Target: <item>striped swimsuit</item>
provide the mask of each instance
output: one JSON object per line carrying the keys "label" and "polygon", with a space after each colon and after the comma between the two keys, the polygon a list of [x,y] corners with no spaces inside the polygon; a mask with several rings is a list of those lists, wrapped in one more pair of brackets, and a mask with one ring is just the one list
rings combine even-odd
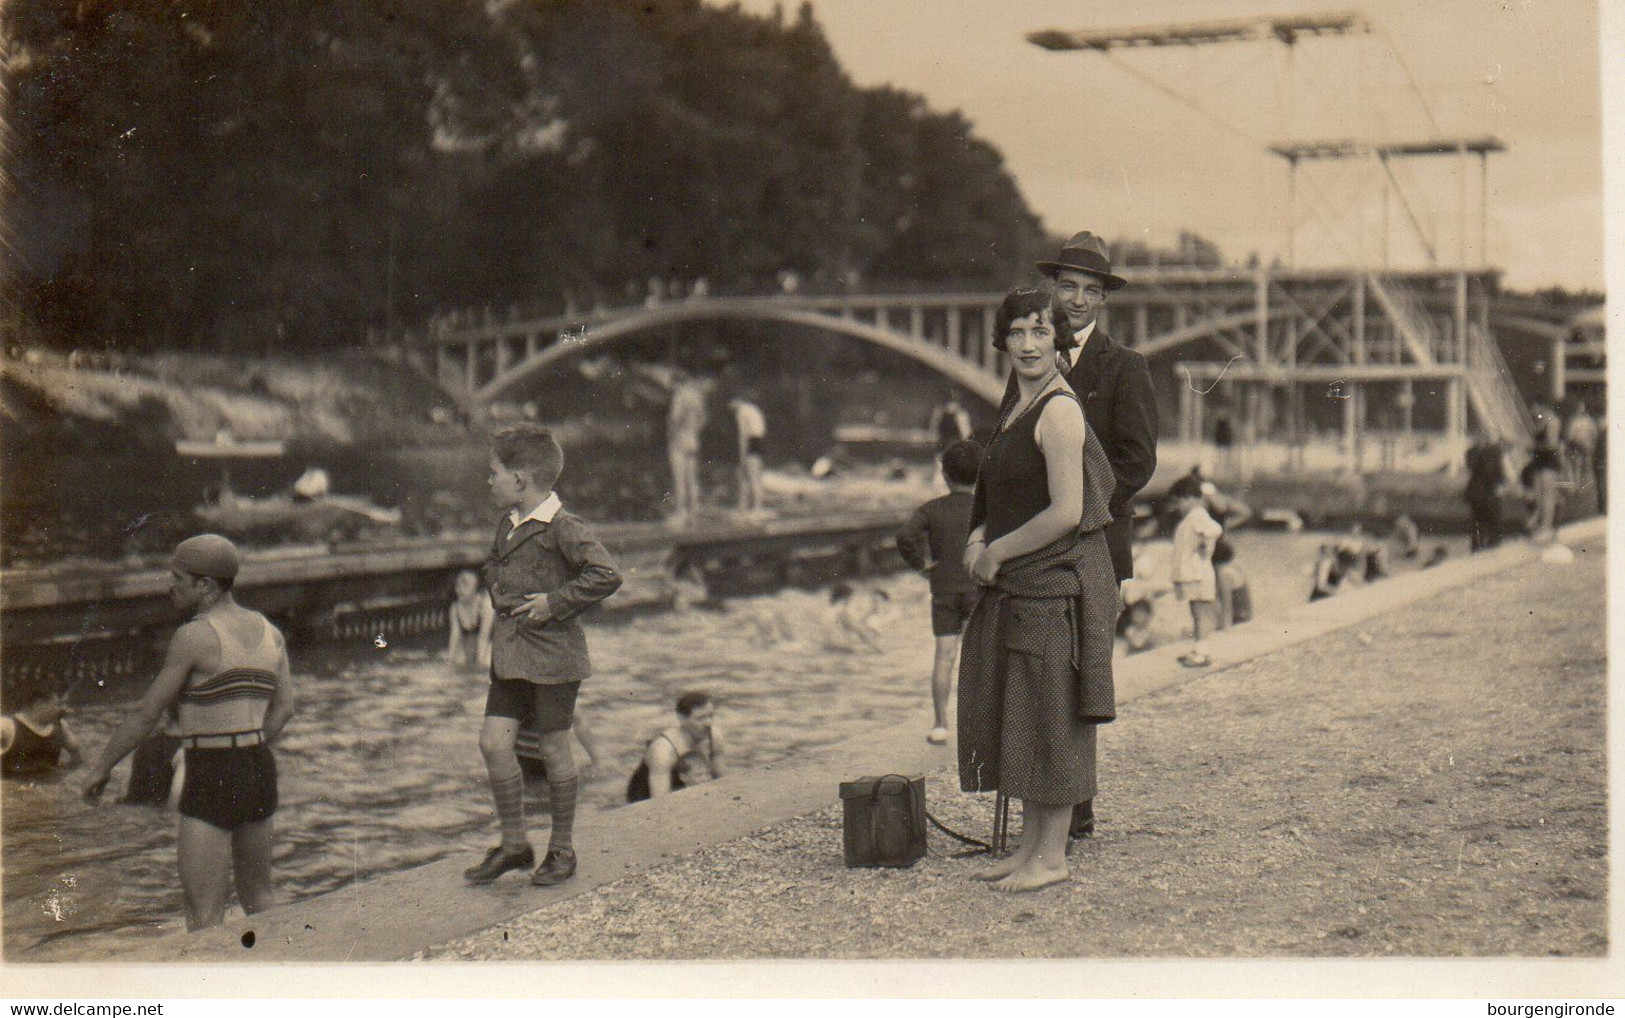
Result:
{"label": "striped swimsuit", "polygon": [[179,696],[179,715],[183,737],[204,736],[240,736],[252,744],[186,748],[186,777],[179,808],[183,816],[192,817],[227,831],[271,817],[277,806],[276,766],[269,747],[260,741],[265,716],[277,685],[281,654],[270,623],[255,612],[262,625],[259,637],[239,642],[214,617],[206,618],[221,644],[221,668],[213,676],[183,690]]}

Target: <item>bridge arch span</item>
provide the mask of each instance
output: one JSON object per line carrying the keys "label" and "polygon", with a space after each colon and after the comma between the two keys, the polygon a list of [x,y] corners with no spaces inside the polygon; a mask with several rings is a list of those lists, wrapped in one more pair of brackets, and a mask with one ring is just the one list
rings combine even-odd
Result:
{"label": "bridge arch span", "polygon": [[895,352],[931,368],[995,408],[999,404],[1005,383],[987,370],[951,352],[887,328],[810,309],[745,300],[708,299],[703,301],[650,308],[595,323],[587,323],[579,333],[560,339],[495,375],[473,393],[476,400],[487,403],[497,400],[517,386],[563,360],[609,346],[655,328],[686,323],[724,320],[770,322],[799,325],[854,338]]}

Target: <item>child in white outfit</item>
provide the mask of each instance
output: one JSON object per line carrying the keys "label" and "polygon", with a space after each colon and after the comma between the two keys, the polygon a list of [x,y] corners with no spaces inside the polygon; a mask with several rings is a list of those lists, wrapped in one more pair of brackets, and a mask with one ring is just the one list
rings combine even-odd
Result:
{"label": "child in white outfit", "polygon": [[1177,499],[1176,505],[1182,519],[1174,531],[1171,576],[1177,598],[1189,603],[1193,621],[1194,637],[1192,651],[1178,659],[1187,667],[1205,667],[1212,662],[1207,654],[1207,636],[1214,629],[1217,585],[1212,556],[1217,540],[1223,532],[1222,526],[1208,514],[1200,493],[1183,493]]}

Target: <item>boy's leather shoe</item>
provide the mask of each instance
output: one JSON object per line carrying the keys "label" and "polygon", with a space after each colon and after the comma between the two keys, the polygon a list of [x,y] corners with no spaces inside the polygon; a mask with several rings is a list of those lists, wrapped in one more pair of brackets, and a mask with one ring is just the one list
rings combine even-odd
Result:
{"label": "boy's leather shoe", "polygon": [[531,884],[535,886],[552,886],[563,883],[575,875],[577,864],[577,858],[573,850],[552,849],[548,851],[540,867],[536,869],[531,878]]}
{"label": "boy's leather shoe", "polygon": [[500,845],[489,851],[482,862],[464,871],[465,880],[474,884],[485,884],[493,881],[503,874],[511,870],[526,868],[534,863],[534,849],[529,846],[518,852],[506,852]]}

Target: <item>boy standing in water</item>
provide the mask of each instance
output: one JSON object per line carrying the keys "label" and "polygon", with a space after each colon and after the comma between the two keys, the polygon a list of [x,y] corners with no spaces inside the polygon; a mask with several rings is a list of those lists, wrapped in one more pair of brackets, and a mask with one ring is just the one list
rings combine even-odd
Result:
{"label": "boy standing in water", "polygon": [[934,724],[926,739],[933,744],[946,743],[948,735],[946,712],[948,695],[961,635],[979,596],[979,588],[963,564],[972,508],[973,493],[982,457],[979,445],[962,439],[943,450],[941,467],[950,492],[919,507],[896,537],[897,550],[913,568],[930,573],[932,627],[935,640],[935,656],[931,682]]}
{"label": "boy standing in water", "polygon": [[579,684],[591,674],[585,636],[577,615],[617,590],[623,581],[613,560],[580,519],[565,511],[553,489],[563,467],[563,452],[547,428],[521,423],[495,433],[489,480],[494,503],[503,510],[484,574],[497,613],[492,640],[491,682],[480,741],[501,828],[501,843],[464,874],[469,883],[486,884],[511,870],[535,864],[524,815],[523,776],[515,750],[517,731],[528,720],[537,732],[549,786],[551,825],[548,852],[530,880],[534,886],[553,886],[572,878],[577,868],[572,836],[579,781],[569,736]]}

